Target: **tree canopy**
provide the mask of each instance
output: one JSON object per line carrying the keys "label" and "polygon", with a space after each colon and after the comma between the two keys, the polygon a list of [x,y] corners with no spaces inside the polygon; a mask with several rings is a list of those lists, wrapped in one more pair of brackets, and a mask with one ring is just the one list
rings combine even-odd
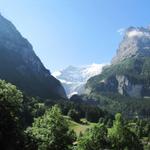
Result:
{"label": "tree canopy", "polygon": [[68,124],[67,122],[61,114],[60,109],[56,105],[51,108],[52,109],[47,110],[45,114],[41,117],[37,118],[32,125],[32,127],[30,127],[27,129],[27,133],[37,140],[39,150],[68,150],[70,145],[72,144],[75,138],[75,136],[73,132],[69,130]]}
{"label": "tree canopy", "polygon": [[20,114],[22,110],[22,104],[23,98],[22,93],[18,90],[17,90],[15,86],[9,83],[7,83],[4,81],[0,80],[0,144],[2,149],[10,149],[8,148],[15,149],[19,149],[22,144],[22,132],[20,124]]}

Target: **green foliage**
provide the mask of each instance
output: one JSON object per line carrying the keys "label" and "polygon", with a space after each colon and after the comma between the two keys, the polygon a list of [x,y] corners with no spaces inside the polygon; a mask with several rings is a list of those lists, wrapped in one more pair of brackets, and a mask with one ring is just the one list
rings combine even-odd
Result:
{"label": "green foliage", "polygon": [[[87,96],[85,96],[85,99],[93,99],[97,101],[97,106],[102,110],[108,110],[106,111],[110,114],[116,114],[117,112],[121,112],[123,116],[123,117],[128,118],[149,118],[150,114],[150,98],[133,98],[112,93],[102,93],[101,91],[101,96],[99,93],[95,93],[95,92]],[[105,116],[107,115],[106,113]]]}
{"label": "green foliage", "polygon": [[27,133],[37,140],[38,144],[38,149],[41,150],[65,150],[69,149],[69,145],[70,147],[75,139],[75,136],[73,132],[69,130],[67,121],[64,118],[61,114],[60,110],[57,105],[51,108],[53,109],[51,109],[46,111],[46,113],[42,116],[36,119],[35,120],[31,128],[30,126],[27,130]]}
{"label": "green foliage", "polygon": [[23,142],[23,137],[22,130],[20,124],[21,124],[20,120],[20,116],[22,109],[22,104],[23,98],[22,93],[18,90],[17,90],[15,86],[9,83],[7,83],[4,81],[0,80],[0,144],[2,149],[18,149],[22,146]]}
{"label": "green foliage", "polygon": [[86,112],[86,116],[85,116],[88,121],[93,122],[98,122],[100,117],[103,117],[104,116],[104,112],[100,109],[97,107],[89,107],[89,108]]}
{"label": "green foliage", "polygon": [[23,99],[22,93],[18,90],[17,90],[15,86],[9,83],[7,83],[4,81],[0,80],[0,104],[4,106],[2,107],[5,107],[5,109],[9,109],[11,114],[13,115],[11,116],[13,116],[20,111],[19,108],[21,107]]}
{"label": "green foliage", "polygon": [[119,114],[116,114],[115,119],[113,126],[109,131],[109,137],[111,141],[112,147],[113,149],[122,150],[126,149],[130,150],[131,149],[136,150],[136,149],[140,150],[144,149],[143,148],[139,140],[136,135],[127,128],[126,127],[123,122],[123,120],[121,114],[117,113]]}
{"label": "green foliage", "polygon": [[[136,58],[129,58],[117,64],[108,66],[109,67],[105,67],[100,75],[98,75],[89,79],[86,85],[86,88],[89,89],[91,90],[89,91],[99,92],[103,92],[101,91],[108,92],[106,91],[112,92],[111,90],[114,89],[112,90],[116,89],[113,87],[110,91],[109,87],[110,89],[109,85],[108,87],[104,85],[104,83],[100,81],[111,79],[111,80],[117,75],[123,75],[127,77],[128,77],[129,81],[133,84],[142,84],[146,87],[142,94],[145,95],[143,94],[149,95],[149,91],[147,87],[150,83],[150,58],[148,57],[137,58],[139,57]],[[117,92],[118,91],[113,91],[113,92]],[[113,81],[114,83],[116,82],[114,81]],[[117,83],[116,84],[117,86]]]}
{"label": "green foliage", "polygon": [[109,147],[109,141],[107,137],[107,128],[103,125],[105,124],[98,124],[96,125],[92,128],[87,131],[86,132],[84,135],[79,138],[78,143],[77,150],[101,150]]}
{"label": "green foliage", "polygon": [[130,130],[136,134],[139,139],[143,139],[144,138],[145,140],[145,136],[147,140],[150,141],[150,120],[149,119],[147,120],[148,119],[143,120],[139,119],[135,119],[133,120],[129,120],[128,123],[128,128],[130,128]]}
{"label": "green foliage", "polygon": [[[98,101],[99,102],[98,106],[102,109],[109,111],[109,113],[116,114],[114,113],[121,112],[125,118],[149,118],[150,114],[150,92],[149,88],[150,82],[150,58],[148,57],[134,57],[136,58],[127,59],[117,64],[108,66],[104,68],[101,74],[96,76],[89,79],[86,85],[87,89],[89,89],[90,93],[87,97]],[[142,84],[143,88],[141,92],[142,98],[135,98],[129,97],[127,93],[124,93],[124,95],[120,95],[118,92],[118,82],[116,79],[116,75],[122,75],[127,77],[130,82],[134,85],[135,84]],[[147,97],[143,96],[147,95]]]}
{"label": "green foliage", "polygon": [[74,109],[70,109],[68,113],[68,116],[74,121],[79,122],[80,120],[79,112],[78,112]]}
{"label": "green foliage", "polygon": [[130,72],[133,67],[134,60],[133,59],[129,59],[127,60],[121,62],[121,63],[114,65],[109,66],[104,68],[101,74],[96,76],[89,79],[86,86],[87,88],[90,87],[94,88],[98,86],[98,83],[99,85],[101,81],[110,77],[114,75],[119,74],[119,75],[124,74],[130,70]]}
{"label": "green foliage", "polygon": [[45,111],[47,108],[43,102],[41,100],[33,98],[34,97],[29,97],[25,95],[23,95],[23,110],[21,114],[21,116],[24,128],[26,128],[31,125],[34,120],[34,118],[36,118],[43,115],[45,112]]}
{"label": "green foliage", "polygon": [[[148,149],[149,145],[148,146],[149,141],[150,125],[148,120],[142,120],[138,119],[132,120],[128,120],[124,121],[121,114],[117,114],[114,122],[112,127],[112,123],[113,117],[109,113],[101,109],[96,105],[98,103],[93,103],[90,107],[88,101],[94,97],[96,97],[99,101],[99,105],[104,106],[109,106],[109,109],[121,109],[125,112],[130,112],[132,109],[142,111],[143,114],[149,115],[145,109],[150,107],[144,102],[149,100],[147,99],[139,100],[139,106],[136,100],[133,106],[133,100],[124,100],[124,97],[122,97],[122,101],[118,100],[121,98],[117,95],[110,95],[106,98],[105,96],[92,95],[92,97],[88,97],[84,102],[80,98],[80,102],[69,101],[59,100],[51,100],[51,104],[46,106],[41,100],[39,100],[25,96],[23,96],[21,92],[17,90],[15,86],[0,80],[0,142],[2,149],[31,150],[37,150],[35,149],[44,150],[67,150],[71,149],[84,150],[101,150],[105,149],[124,150],[137,150],[143,150],[143,147],[140,141],[140,139],[145,146],[144,149]],[[55,106],[50,109],[47,109],[56,103],[58,103],[65,115],[67,113],[73,120],[78,121],[82,117],[87,117],[88,121],[97,122],[99,119],[99,123],[95,123],[87,122],[87,124],[80,124],[72,121],[63,116],[58,106]],[[83,130],[76,143],[76,136],[75,131],[71,130],[76,128],[79,132]],[[28,127],[25,133],[23,130]],[[73,143],[76,145],[76,147],[73,147]],[[32,124],[29,128],[28,126]],[[123,108],[126,106],[126,109]]]}
{"label": "green foliage", "polygon": [[[81,96],[80,96],[80,103],[79,101],[75,102],[77,101],[70,101],[72,100],[68,101],[64,100],[55,101],[55,104],[58,104],[60,107],[63,115],[70,115],[70,116],[74,121],[79,122],[80,117],[81,118],[85,118],[89,121],[94,122],[98,122],[99,118],[109,114],[110,115],[108,112],[103,110],[97,106],[98,104],[98,102],[96,102],[93,100],[81,100],[85,98]],[[48,106],[49,108],[49,105]]]}

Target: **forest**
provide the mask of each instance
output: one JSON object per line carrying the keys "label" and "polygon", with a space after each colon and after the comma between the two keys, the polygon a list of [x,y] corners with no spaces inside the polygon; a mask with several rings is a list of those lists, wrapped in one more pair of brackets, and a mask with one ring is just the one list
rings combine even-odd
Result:
{"label": "forest", "polygon": [[[85,102],[81,101],[80,97],[75,96],[68,100],[63,99],[59,100],[49,99],[45,100],[26,96],[25,94],[20,91],[13,85],[3,80],[0,80],[0,130],[0,145],[3,150],[71,150],[102,150],[106,149],[111,150],[150,150],[150,123],[149,119],[142,118],[144,119],[137,118],[129,119],[125,119],[121,113],[112,114],[106,111],[95,105],[90,105]],[[73,99],[78,99],[77,103]]]}

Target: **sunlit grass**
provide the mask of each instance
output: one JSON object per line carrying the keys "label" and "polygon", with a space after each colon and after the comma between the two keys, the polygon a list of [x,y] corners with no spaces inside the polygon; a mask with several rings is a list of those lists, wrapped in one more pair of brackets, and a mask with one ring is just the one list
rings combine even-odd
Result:
{"label": "sunlit grass", "polygon": [[80,123],[78,123],[74,121],[73,121],[67,116],[63,116],[68,120],[70,129],[74,130],[77,136],[79,136],[81,132],[83,135],[85,131],[90,128],[94,126],[95,125],[97,124],[95,123],[88,122],[85,118],[84,120],[84,118],[80,120]]}

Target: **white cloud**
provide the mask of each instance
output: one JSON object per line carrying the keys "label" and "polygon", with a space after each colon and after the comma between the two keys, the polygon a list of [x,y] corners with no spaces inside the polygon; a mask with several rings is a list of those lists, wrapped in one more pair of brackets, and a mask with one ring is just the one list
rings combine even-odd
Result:
{"label": "white cloud", "polygon": [[123,34],[125,30],[125,28],[121,28],[116,31],[121,35],[123,35]]}
{"label": "white cloud", "polygon": [[140,31],[134,30],[132,31],[131,31],[127,33],[128,37],[133,37],[137,36],[140,37],[144,35],[144,33]]}
{"label": "white cloud", "polygon": [[66,84],[72,84],[74,83],[61,79],[59,79],[60,82]]}
{"label": "white cloud", "polygon": [[150,37],[150,34],[147,32],[143,32],[139,30],[135,30],[137,29],[127,32],[127,36],[131,38],[134,37],[142,37],[143,36]]}
{"label": "white cloud", "polygon": [[57,77],[61,75],[61,72],[59,71],[55,71],[57,72],[53,72],[52,75],[55,77]]}
{"label": "white cloud", "polygon": [[83,71],[82,72],[82,76],[87,77],[85,76],[90,77],[91,77],[101,73],[104,66],[108,65],[106,64],[97,64],[93,63],[92,65],[87,65]]}

